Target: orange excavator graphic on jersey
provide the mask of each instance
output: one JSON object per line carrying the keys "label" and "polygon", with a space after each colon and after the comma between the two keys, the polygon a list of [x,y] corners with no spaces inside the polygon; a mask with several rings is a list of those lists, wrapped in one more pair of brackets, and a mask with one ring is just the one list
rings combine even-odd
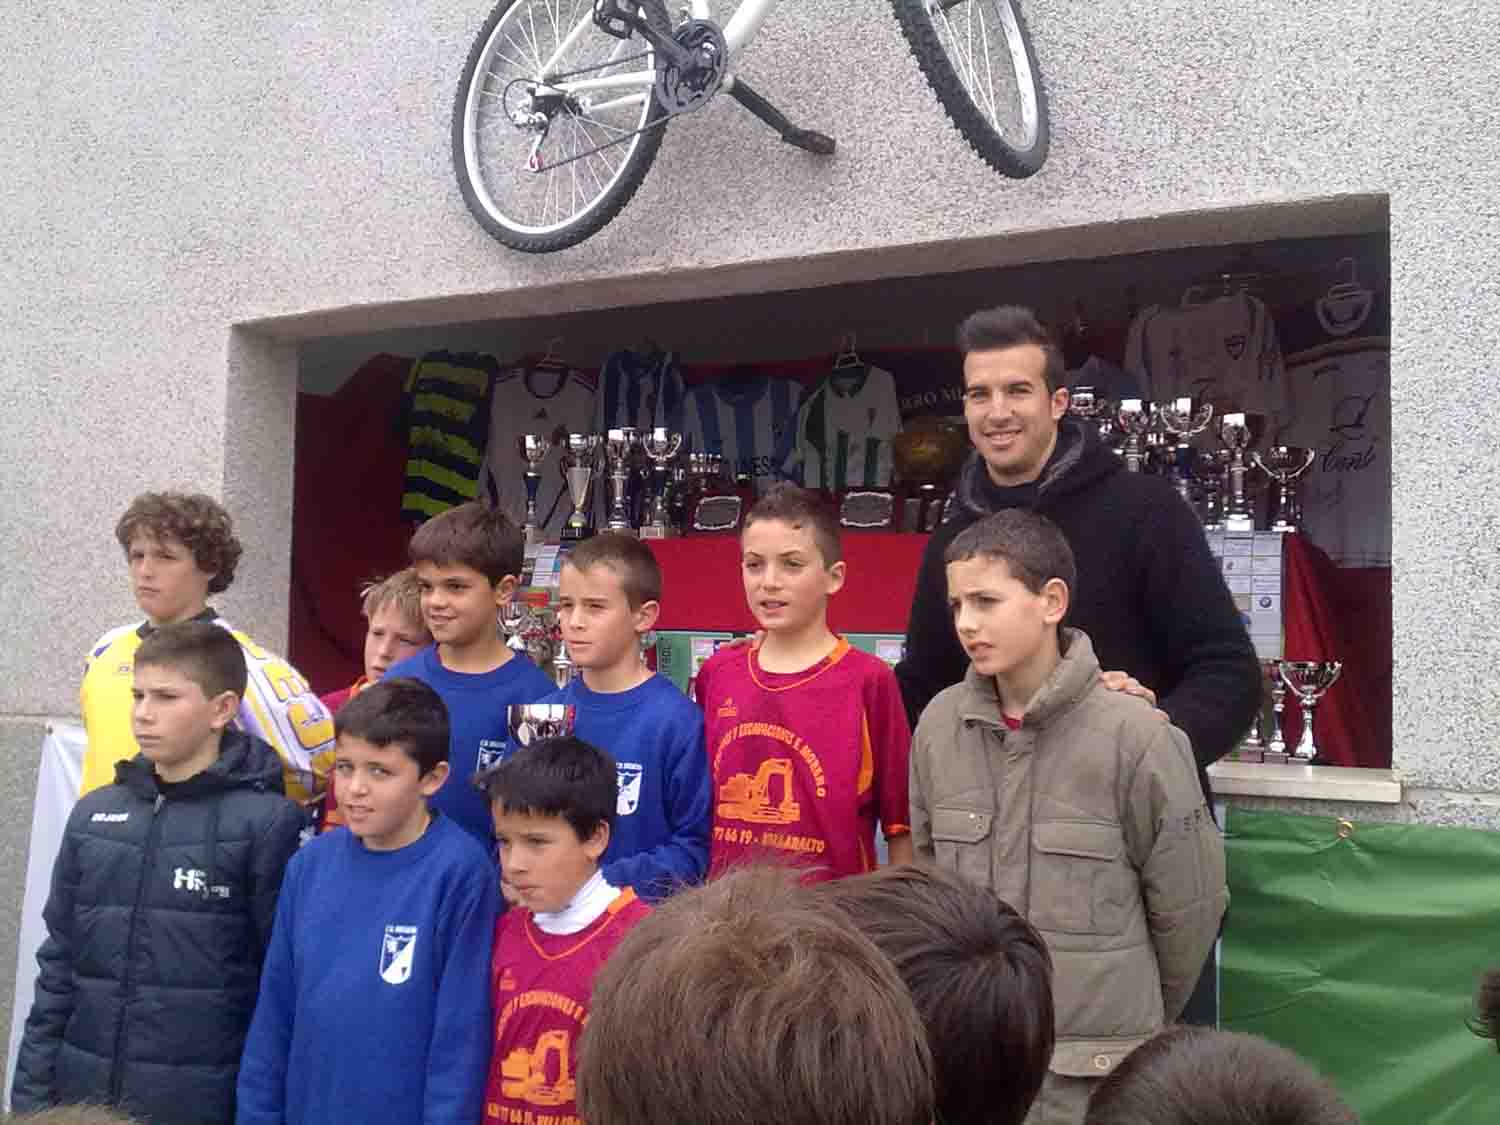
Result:
{"label": "orange excavator graphic on jersey", "polygon": [[[725,818],[764,824],[790,824],[799,820],[801,813],[800,805],[792,796],[792,764],[789,758],[777,758],[763,761],[753,778],[745,773],[731,775],[722,786],[719,796],[718,815]],[[781,798],[779,804],[773,806],[770,801],[770,786],[773,778],[779,778],[781,783]]]}
{"label": "orange excavator graphic on jersey", "polygon": [[[534,1049],[516,1048],[503,1059],[501,1064],[502,1094],[507,1097],[520,1099],[538,1106],[559,1106],[575,1099],[576,1083],[569,1072],[569,1034],[563,1030],[549,1030],[540,1034]],[[555,1069],[556,1083],[548,1083],[547,1078],[549,1057],[556,1055],[557,1059]]]}

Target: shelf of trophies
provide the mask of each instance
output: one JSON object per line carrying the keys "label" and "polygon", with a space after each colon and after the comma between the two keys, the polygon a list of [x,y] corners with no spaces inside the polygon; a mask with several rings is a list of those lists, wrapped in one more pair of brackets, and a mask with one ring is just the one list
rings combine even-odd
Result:
{"label": "shelf of trophies", "polygon": [[[1101,439],[1121,457],[1128,471],[1165,476],[1201,520],[1212,554],[1219,560],[1229,591],[1242,615],[1262,665],[1264,691],[1261,712],[1245,739],[1221,767],[1226,771],[1261,766],[1255,785],[1306,788],[1307,770],[1323,763],[1314,739],[1316,706],[1342,673],[1340,660],[1286,660],[1283,649],[1287,623],[1285,563],[1287,536],[1297,531],[1300,519],[1298,479],[1315,460],[1314,449],[1261,444],[1269,424],[1265,414],[1231,411],[1215,419],[1213,405],[1182,397],[1163,404],[1139,399],[1107,400],[1085,385],[1072,392],[1070,412],[1097,429]],[[1296,742],[1289,747],[1284,735],[1289,703],[1296,707]],[[1386,796],[1393,781],[1367,778],[1357,785],[1383,785]],[[1277,766],[1292,770],[1284,779],[1275,774]],[[1386,798],[1349,796],[1353,800]]]}

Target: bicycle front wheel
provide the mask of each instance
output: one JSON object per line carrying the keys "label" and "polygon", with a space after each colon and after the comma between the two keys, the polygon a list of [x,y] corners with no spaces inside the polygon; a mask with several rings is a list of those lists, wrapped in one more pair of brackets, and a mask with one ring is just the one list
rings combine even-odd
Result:
{"label": "bicycle front wheel", "polygon": [[979,156],[999,172],[1015,179],[1035,174],[1045,162],[1049,145],[1049,124],[1046,97],[1030,36],[1015,0],[892,0],[896,17],[923,72],[951,120]]}
{"label": "bicycle front wheel", "polygon": [[[665,127],[664,111],[654,95],[655,51],[641,36],[619,39],[593,26],[591,0],[500,0],[475,40],[455,96],[452,121],[452,154],[460,189],[472,214],[493,237],[513,249],[537,253],[561,250],[583,241],[611,221],[635,194],[658,151]],[[640,0],[640,11],[655,30],[670,31],[663,0]]]}

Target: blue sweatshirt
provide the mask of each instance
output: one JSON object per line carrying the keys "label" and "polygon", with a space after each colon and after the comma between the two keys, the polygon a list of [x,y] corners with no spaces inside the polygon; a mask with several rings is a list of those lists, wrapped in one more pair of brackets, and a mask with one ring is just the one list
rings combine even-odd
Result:
{"label": "blue sweatshirt", "polygon": [[478,1125],[493,1038],[488,973],[499,894],[494,865],[483,849],[449,819],[438,814],[420,839],[394,852],[369,851],[346,827],[313,839],[288,864],[238,1080],[236,1125],[345,1125],[352,1122],[389,1122],[404,1125]]}
{"label": "blue sweatshirt", "polygon": [[506,709],[512,704],[534,703],[556,691],[555,683],[524,655],[516,654],[496,671],[477,674],[454,672],[442,666],[435,646],[430,646],[387,670],[386,678],[406,676],[426,682],[438,692],[448,709],[450,726],[450,775],[431,803],[493,852],[493,824],[489,806],[483,794],[472,785],[472,776],[505,758],[511,750]]}
{"label": "blue sweatshirt", "polygon": [[606,879],[615,887],[631,886],[641,898],[656,901],[682,885],[700,882],[708,862],[711,790],[702,711],[669,680],[658,674],[637,687],[617,694],[590,691],[579,678],[544,701],[574,704],[576,708],[575,734],[606,751],[617,761],[618,805],[610,842],[601,864]]}

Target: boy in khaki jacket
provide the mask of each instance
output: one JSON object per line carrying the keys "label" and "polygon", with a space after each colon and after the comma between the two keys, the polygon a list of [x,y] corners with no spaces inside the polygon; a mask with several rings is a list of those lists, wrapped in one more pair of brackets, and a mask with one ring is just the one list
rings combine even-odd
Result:
{"label": "boy in khaki jacket", "polygon": [[1053,957],[1057,1042],[1043,1090],[1026,1120],[1029,1125],[1079,1125],[1091,1091],[1127,1054],[1182,1011],[1213,944],[1227,900],[1223,843],[1203,798],[1188,740],[1140,698],[1105,689],[1091,644],[1084,632],[1062,627],[1076,575],[1071,551],[1059,528],[1035,513],[1013,508],[988,517],[959,534],[945,554],[949,601],[959,638],[971,662],[966,679],[939,694],[924,711],[912,741],[910,784],[913,840],[918,861],[949,868],[991,889],[1019,910],[1042,935]]}

